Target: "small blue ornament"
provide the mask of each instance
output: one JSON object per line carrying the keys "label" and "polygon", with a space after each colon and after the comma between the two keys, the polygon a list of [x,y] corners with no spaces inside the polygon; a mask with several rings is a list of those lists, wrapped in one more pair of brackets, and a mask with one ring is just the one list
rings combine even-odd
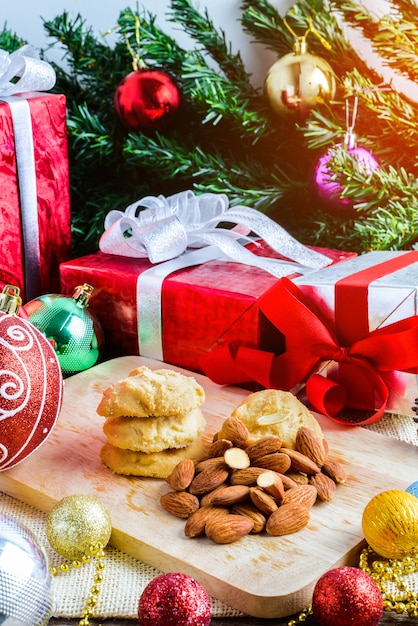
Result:
{"label": "small blue ornament", "polygon": [[413,495],[418,498],[418,480],[417,480],[409,486],[406,490],[409,493]]}

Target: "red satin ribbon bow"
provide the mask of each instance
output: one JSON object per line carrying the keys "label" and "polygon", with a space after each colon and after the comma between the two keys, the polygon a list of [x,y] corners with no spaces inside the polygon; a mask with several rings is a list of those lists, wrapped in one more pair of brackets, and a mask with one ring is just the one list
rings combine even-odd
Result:
{"label": "red satin ribbon bow", "polygon": [[[260,383],[263,387],[289,390],[306,380],[306,393],[314,409],[341,423],[348,423],[334,417],[345,406],[355,409],[373,411],[373,415],[360,424],[376,423],[383,415],[389,395],[389,374],[395,370],[418,374],[418,316],[411,317],[370,332],[367,336],[347,347],[339,345],[333,331],[324,319],[320,310],[307,300],[299,288],[287,278],[282,278],[258,302],[259,309],[285,337],[286,350],[282,355],[244,347],[225,346],[207,354],[203,360],[204,372],[213,380],[221,384],[235,384],[253,381]],[[316,373],[322,362],[335,361],[335,366],[326,378]]]}

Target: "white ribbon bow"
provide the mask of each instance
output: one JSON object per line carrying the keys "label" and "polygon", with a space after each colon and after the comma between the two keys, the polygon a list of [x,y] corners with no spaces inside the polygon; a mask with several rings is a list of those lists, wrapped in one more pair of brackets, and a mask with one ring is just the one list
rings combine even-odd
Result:
{"label": "white ribbon bow", "polygon": [[31,45],[25,45],[10,54],[5,51],[0,49],[0,95],[7,96],[30,91],[48,91],[55,85],[56,79],[56,75],[54,70],[51,65],[39,59],[36,51]]}
{"label": "white ribbon bow", "polygon": [[[243,206],[229,208],[227,195],[221,194],[205,193],[199,196],[188,190],[169,197],[159,196],[147,196],[127,207],[125,211],[111,211],[105,218],[105,229],[99,244],[101,252],[136,258],[148,258],[153,264],[174,259],[187,252],[187,248],[215,247],[219,258],[259,267],[278,277],[289,275],[292,271],[289,266],[293,266],[293,270],[304,274],[303,267],[294,268],[295,262],[306,268],[321,268],[331,263],[329,258],[302,245],[284,229],[265,215],[254,209]],[[247,236],[251,231],[263,239],[270,247],[291,261],[284,261],[256,255],[243,246],[238,240],[251,241]],[[236,224],[232,229],[219,227],[220,223]]]}

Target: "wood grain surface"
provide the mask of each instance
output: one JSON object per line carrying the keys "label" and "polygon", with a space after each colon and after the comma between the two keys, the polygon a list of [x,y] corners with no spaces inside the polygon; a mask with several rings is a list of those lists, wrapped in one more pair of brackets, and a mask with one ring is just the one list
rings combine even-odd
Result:
{"label": "wood grain surface", "polygon": [[[22,464],[0,475],[0,490],[47,512],[64,496],[76,493],[89,493],[99,498],[109,510],[113,528],[111,542],[117,548],[163,571],[183,571],[197,578],[211,595],[255,618],[280,618],[297,613],[309,604],[315,582],[320,575],[333,567],[356,563],[363,543],[361,516],[365,505],[376,493],[389,488],[405,489],[410,484],[410,468],[416,461],[416,449],[412,446],[361,428],[343,426],[318,415],[331,450],[343,463],[348,475],[347,484],[339,486],[336,498],[330,503],[315,504],[308,526],[300,532],[284,537],[250,536],[232,545],[217,545],[204,538],[194,540],[184,537],[184,522],[172,517],[161,508],[158,498],[169,488],[165,481],[117,476],[100,464],[99,451],[105,440],[102,430],[103,420],[95,412],[104,389],[113,382],[128,375],[129,371],[142,363],[154,368],[162,367],[161,363],[138,357],[122,357],[101,364],[66,380],[63,406],[58,424],[45,444]],[[248,392],[234,387],[220,387],[204,377],[195,375],[206,391],[204,410],[208,425],[205,436],[211,438],[223,421]],[[229,618],[225,623],[234,624]]]}

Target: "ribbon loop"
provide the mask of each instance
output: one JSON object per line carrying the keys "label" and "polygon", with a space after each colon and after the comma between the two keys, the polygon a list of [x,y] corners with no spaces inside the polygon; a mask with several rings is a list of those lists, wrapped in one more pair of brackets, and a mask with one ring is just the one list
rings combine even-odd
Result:
{"label": "ribbon loop", "polygon": [[54,87],[56,80],[56,75],[54,69],[50,64],[39,59],[35,49],[29,45],[25,45],[10,54],[3,50],[0,50],[0,96],[8,96],[31,91],[48,91]]}
{"label": "ribbon loop", "polygon": [[[147,258],[153,263],[175,259],[190,248],[215,247],[220,258],[258,267],[278,277],[297,272],[301,274],[331,264],[329,258],[301,244],[275,222],[255,209],[241,206],[230,209],[227,196],[223,194],[203,193],[197,197],[190,189],[167,198],[161,195],[157,197],[147,196],[128,206],[125,211],[111,211],[105,218],[105,230],[100,240],[99,245],[102,252],[140,258]],[[275,251],[288,258],[287,262],[255,255],[242,244],[253,240],[247,237],[251,231],[266,241]],[[233,225],[230,229],[218,226],[222,223],[229,223]]]}

